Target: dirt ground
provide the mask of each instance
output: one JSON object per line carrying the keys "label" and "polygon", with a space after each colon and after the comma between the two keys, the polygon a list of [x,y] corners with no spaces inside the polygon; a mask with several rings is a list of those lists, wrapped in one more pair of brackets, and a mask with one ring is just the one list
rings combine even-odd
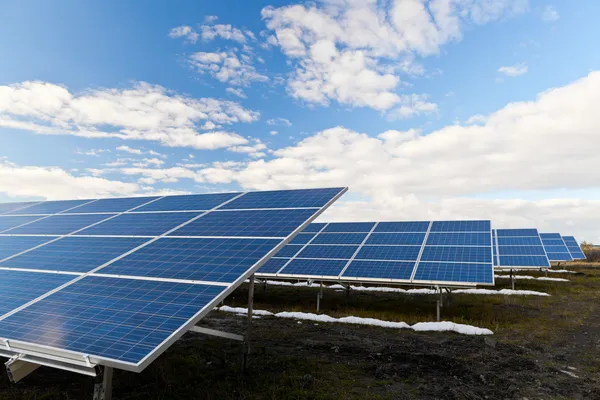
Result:
{"label": "dirt ground", "polygon": [[[553,274],[549,276],[565,278],[571,282],[517,281],[517,289],[535,290],[550,293],[551,297],[515,296],[452,295],[450,304],[443,308],[443,319],[489,328],[495,332],[493,336],[467,336],[454,333],[437,333],[344,324],[332,324],[264,317],[253,320],[252,350],[247,371],[241,372],[241,345],[227,340],[189,333],[141,374],[115,371],[114,399],[463,399],[600,399],[600,307],[600,267],[567,267],[581,274]],[[321,311],[332,316],[352,315],[412,323],[435,320],[435,296],[391,293],[353,292],[348,296],[343,292],[325,290]],[[0,399],[92,399],[93,379],[47,368],[41,368],[19,384],[10,384],[4,374],[0,379]],[[315,312],[316,289],[269,286],[266,290],[257,285],[255,300],[257,309]],[[246,318],[223,312],[213,312],[201,325],[242,334],[245,329]],[[244,306],[247,288],[241,288],[225,301],[228,306]],[[497,280],[497,289],[509,286],[507,280]]]}

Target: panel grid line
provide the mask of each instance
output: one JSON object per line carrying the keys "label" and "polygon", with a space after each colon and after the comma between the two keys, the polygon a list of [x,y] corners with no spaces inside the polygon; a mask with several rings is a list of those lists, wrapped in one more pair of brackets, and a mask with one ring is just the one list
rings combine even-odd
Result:
{"label": "panel grid line", "polygon": [[338,277],[341,277],[345,272],[363,247],[364,245],[367,241],[376,228],[380,222],[376,222],[358,247],[355,252],[339,274]]}
{"label": "panel grid line", "polygon": [[[304,246],[303,244],[302,248],[295,254],[298,254],[304,250],[325,228],[330,224],[326,223]],[[276,275],[280,273],[285,267],[289,265],[294,258],[295,257],[291,257],[276,273]]]}
{"label": "panel grid line", "polygon": [[418,255],[414,265],[413,270],[411,274],[410,281],[413,281],[421,259],[423,253],[426,246],[430,231],[434,221],[430,221],[429,225],[422,243],[421,248]]}

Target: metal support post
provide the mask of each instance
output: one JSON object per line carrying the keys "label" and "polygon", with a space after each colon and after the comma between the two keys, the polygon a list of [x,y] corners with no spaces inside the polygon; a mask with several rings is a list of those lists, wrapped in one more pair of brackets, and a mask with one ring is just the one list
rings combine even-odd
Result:
{"label": "metal support post", "polygon": [[113,368],[111,367],[104,367],[102,379],[103,377],[102,383],[99,383],[94,386],[94,390],[93,399],[96,400],[112,400],[112,390]]}
{"label": "metal support post", "polygon": [[253,306],[254,288],[255,277],[253,273],[249,279],[248,302],[248,311],[246,332],[244,345],[243,368],[244,372],[247,367],[247,362],[248,356],[250,352],[250,346],[249,342],[251,337],[252,327]]}
{"label": "metal support post", "polygon": [[350,295],[351,286],[349,285],[350,284],[346,285],[346,297],[349,297]]}
{"label": "metal support post", "polygon": [[317,303],[316,310],[318,314],[320,311],[320,300],[322,299],[323,295],[323,284],[324,283],[320,282],[320,287],[319,291],[317,295]]}
{"label": "metal support post", "polygon": [[443,293],[442,288],[438,288],[439,290],[440,296],[439,300],[436,301],[436,312],[437,322],[440,322],[441,320],[441,309],[443,306]]}
{"label": "metal support post", "polygon": [[511,286],[512,290],[515,290],[515,280],[513,270],[512,268],[510,271],[510,276]]}

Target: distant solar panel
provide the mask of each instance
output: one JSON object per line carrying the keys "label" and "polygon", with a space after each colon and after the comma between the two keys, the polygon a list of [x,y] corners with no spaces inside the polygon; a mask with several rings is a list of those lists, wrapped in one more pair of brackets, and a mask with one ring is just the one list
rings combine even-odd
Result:
{"label": "distant solar panel", "polygon": [[568,249],[559,233],[540,233],[540,237],[547,255],[549,261],[570,261],[573,259]]}
{"label": "distant solar panel", "polygon": [[421,284],[446,284],[451,286],[485,284],[493,284],[491,225],[489,221],[417,221],[413,222],[378,222],[311,224],[304,232],[311,231],[295,245],[288,245],[275,255],[273,259],[257,272],[265,277],[286,278],[297,277],[318,279],[325,277],[334,280],[354,280],[366,282],[390,282]]}
{"label": "distant solar panel", "polygon": [[498,258],[497,267],[505,269],[512,268],[533,268],[537,269],[544,268],[550,268],[550,264],[537,229],[495,229]]}
{"label": "distant solar panel", "polygon": [[22,209],[18,209],[9,213],[10,214],[28,215],[33,214],[54,214],[59,213],[90,202],[91,200],[66,200],[64,201],[49,201],[38,203]]}
{"label": "distant solar panel", "polygon": [[[67,364],[74,360],[106,365],[139,372],[262,265],[281,247],[346,191],[346,187],[331,189],[219,194],[211,195],[109,199],[89,201],[44,202],[26,207],[41,216],[0,215],[0,342],[10,343],[4,353],[45,355]],[[0,210],[16,210],[16,206],[0,206]],[[288,262],[276,261],[278,271]]]}
{"label": "distant solar panel", "polygon": [[563,240],[569,251],[571,255],[574,260],[579,260],[586,259],[586,255],[584,254],[575,237],[571,236],[562,236]]}

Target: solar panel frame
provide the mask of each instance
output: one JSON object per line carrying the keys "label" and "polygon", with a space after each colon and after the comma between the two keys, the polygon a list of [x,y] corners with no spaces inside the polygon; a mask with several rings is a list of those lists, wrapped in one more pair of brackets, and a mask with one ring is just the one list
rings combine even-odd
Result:
{"label": "solar panel frame", "polygon": [[[281,248],[289,242],[325,210],[347,191],[347,188],[336,188],[336,191],[328,201],[318,207],[312,207],[312,213],[299,225],[291,232],[281,239],[279,244],[272,249],[250,268],[231,284],[220,284],[225,288],[221,293],[201,309],[196,312],[186,323],[172,333],[141,360],[137,364],[111,358],[83,354],[79,352],[13,339],[9,339],[11,344],[11,351],[27,353],[36,352],[59,357],[63,360],[68,360],[73,363],[82,365],[99,364],[135,372],[140,372],[177,340],[250,276],[256,272],[261,266]],[[73,284],[89,276],[102,276],[101,269],[117,260],[121,259],[143,247],[194,221],[205,214],[201,214],[163,234],[152,239],[138,247],[70,281],[66,284],[39,297],[33,301],[8,313],[0,316],[1,321],[17,313],[28,306],[44,299],[65,287]],[[132,277],[121,277],[110,276],[116,279],[128,279]],[[174,280],[154,279],[161,282],[169,282]],[[237,199],[246,193],[242,193],[229,201]],[[141,280],[149,280],[146,278],[134,277]],[[264,239],[262,236],[255,239]],[[61,236],[68,236],[73,233]],[[217,284],[215,281],[210,284]],[[229,202],[224,202],[221,206]]]}
{"label": "solar panel frame", "polygon": [[574,260],[583,260],[587,259],[587,258],[585,254],[582,250],[580,246],[574,236],[562,236],[564,242],[571,255]]}
{"label": "solar panel frame", "polygon": [[573,261],[573,258],[562,238],[562,236],[558,233],[544,233],[540,232],[540,238],[547,255],[549,262]]}

